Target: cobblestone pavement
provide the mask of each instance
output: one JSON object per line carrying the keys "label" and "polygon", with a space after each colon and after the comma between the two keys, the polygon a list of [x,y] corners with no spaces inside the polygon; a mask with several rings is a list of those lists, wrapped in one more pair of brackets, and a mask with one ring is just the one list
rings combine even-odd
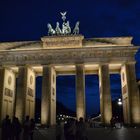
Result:
{"label": "cobblestone pavement", "polygon": [[[90,128],[86,130],[88,131],[87,132],[88,140],[139,140],[140,138],[140,128],[123,128],[119,129],[103,128]],[[34,140],[55,140],[55,130],[54,128],[51,128],[47,129],[39,129],[35,130],[34,136]],[[64,140],[64,137],[61,139]]]}
{"label": "cobblestone pavement", "polygon": [[140,139],[140,128],[123,128],[119,129],[103,128],[105,129],[101,128],[97,128],[95,129],[88,129],[88,140],[136,140]]}
{"label": "cobblestone pavement", "polygon": [[[124,128],[122,127],[121,129],[117,129],[105,128],[89,128],[87,131],[88,140],[139,140],[140,138],[140,128]],[[54,129],[39,129],[37,133],[35,135],[35,140],[55,140],[55,135],[54,137],[55,131]],[[64,140],[64,139],[65,138],[61,139]]]}
{"label": "cobblestone pavement", "polygon": [[36,129],[34,135],[34,140],[55,140],[55,129],[53,128],[48,128],[50,129],[47,128],[45,129]]}

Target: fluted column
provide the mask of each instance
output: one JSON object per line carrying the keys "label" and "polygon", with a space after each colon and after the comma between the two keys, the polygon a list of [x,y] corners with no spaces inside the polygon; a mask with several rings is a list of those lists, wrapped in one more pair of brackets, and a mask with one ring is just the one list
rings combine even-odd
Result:
{"label": "fluted column", "polygon": [[16,78],[15,74],[12,69],[8,68],[0,68],[0,120],[3,120],[7,114],[8,115],[9,115],[10,118],[12,118],[14,114],[14,110],[15,96],[15,84]]}
{"label": "fluted column", "polygon": [[131,63],[127,63],[122,66],[121,71],[122,94],[123,108],[124,122],[127,124],[139,124],[140,122],[140,110],[139,95],[138,84],[137,86],[135,71],[135,62],[129,62]]}
{"label": "fluted column", "polygon": [[106,124],[110,124],[110,121],[112,117],[112,107],[111,100],[110,85],[110,81],[109,68],[108,64],[101,64],[99,68],[99,81],[100,97],[100,106],[101,118],[102,122]]}
{"label": "fluted column", "polygon": [[53,67],[54,66],[48,65],[50,66],[43,66],[43,74],[42,87],[42,91],[41,108],[41,124],[46,125],[51,125],[51,126],[56,124],[56,73]]}
{"label": "fluted column", "polygon": [[21,66],[23,67],[19,67],[18,75],[17,86],[16,103],[16,108],[15,113],[16,117],[18,117],[21,122],[23,122],[25,118],[25,116],[29,116],[30,118],[34,118],[35,112],[35,80],[36,82],[35,78],[35,74],[32,68],[25,66]]}
{"label": "fluted column", "polygon": [[85,119],[85,115],[86,117],[85,112],[86,109],[85,104],[85,78],[84,65],[82,64],[77,64],[76,67],[76,115],[78,120],[80,117],[81,117]]}

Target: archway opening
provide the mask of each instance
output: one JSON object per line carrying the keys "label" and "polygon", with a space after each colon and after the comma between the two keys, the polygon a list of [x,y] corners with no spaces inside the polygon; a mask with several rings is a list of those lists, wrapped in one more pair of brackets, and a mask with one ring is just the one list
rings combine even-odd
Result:
{"label": "archway opening", "polygon": [[36,76],[36,90],[35,103],[35,122],[37,123],[41,123],[41,102],[42,88],[42,76],[38,76],[37,78]]}
{"label": "archway opening", "polygon": [[86,117],[89,119],[91,119],[99,116],[100,114],[100,101],[99,97],[100,99],[99,94],[99,79],[98,75],[94,75],[96,74],[92,75],[86,75],[85,78],[85,91],[86,95],[85,93],[86,97]]}
{"label": "archway opening", "polygon": [[112,104],[112,116],[116,118],[116,121],[123,122],[123,109],[122,98],[121,85],[121,81],[120,74],[111,74],[110,77],[111,92]]}
{"label": "archway opening", "polygon": [[75,87],[76,89],[75,82],[75,75],[67,75],[65,76],[57,76],[56,83],[56,115],[57,113],[56,121],[64,121],[68,119],[66,118],[74,117],[75,119],[76,115],[76,91]]}

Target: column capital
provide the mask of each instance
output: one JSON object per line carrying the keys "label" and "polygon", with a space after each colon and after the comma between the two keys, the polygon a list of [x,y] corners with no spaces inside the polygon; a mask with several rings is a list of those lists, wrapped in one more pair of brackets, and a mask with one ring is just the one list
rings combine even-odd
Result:
{"label": "column capital", "polygon": [[80,67],[84,69],[85,67],[86,66],[82,63],[74,65],[77,67],[75,68]]}
{"label": "column capital", "polygon": [[134,64],[135,66],[136,62],[137,61],[128,61],[130,62],[126,62],[122,63],[122,66],[124,66],[128,64]]}
{"label": "column capital", "polygon": [[54,69],[54,64],[50,64],[46,65],[40,65],[43,67],[53,67]]}
{"label": "column capital", "polygon": [[0,68],[1,69],[6,69],[14,73],[16,73],[16,71],[12,69],[11,68],[11,67],[7,65],[6,67],[6,65],[1,67]]}
{"label": "column capital", "polygon": [[36,73],[32,66],[33,65],[27,65],[29,64],[26,65],[18,66],[19,70],[21,68],[29,69],[28,68],[35,73]]}
{"label": "column capital", "polygon": [[136,62],[137,61],[131,61],[126,63],[127,64],[134,64],[135,66]]}
{"label": "column capital", "polygon": [[26,68],[28,66],[26,65],[20,65],[16,67],[20,68]]}
{"label": "column capital", "polygon": [[104,65],[108,65],[108,67],[110,63],[108,62],[101,62],[100,64],[99,62],[99,67]]}
{"label": "column capital", "polygon": [[79,66],[84,66],[86,64],[82,63],[77,63],[74,65]]}
{"label": "column capital", "polygon": [[29,64],[25,65],[25,68],[29,68],[34,72],[36,71],[34,70],[32,65],[27,65]]}

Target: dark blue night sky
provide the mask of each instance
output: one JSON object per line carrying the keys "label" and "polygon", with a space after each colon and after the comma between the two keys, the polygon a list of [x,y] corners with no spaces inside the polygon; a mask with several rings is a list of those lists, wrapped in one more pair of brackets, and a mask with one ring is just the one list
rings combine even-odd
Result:
{"label": "dark blue night sky", "polygon": [[[136,45],[140,45],[140,0],[58,0],[23,0],[0,0],[0,42],[9,41],[32,40],[40,40],[40,37],[47,35],[47,23],[49,22],[55,25],[56,21],[61,21],[60,11],[68,11],[67,17],[72,27],[74,24],[78,19],[80,22],[80,31],[86,38],[91,37],[101,37],[124,36],[134,36],[133,43]],[[66,106],[75,111],[75,76],[64,76],[62,77],[57,77],[57,100],[61,102]],[[98,75],[92,75],[90,76],[86,76],[86,89],[87,113],[88,115],[99,112],[99,102],[98,79]],[[115,99],[121,96],[120,75],[111,75],[111,89],[112,99]],[[137,63],[136,68],[137,79],[140,79],[140,50],[136,56]],[[38,78],[37,83],[40,88],[41,86],[41,78]],[[41,89],[37,88],[37,97],[41,96],[40,95]]]}

